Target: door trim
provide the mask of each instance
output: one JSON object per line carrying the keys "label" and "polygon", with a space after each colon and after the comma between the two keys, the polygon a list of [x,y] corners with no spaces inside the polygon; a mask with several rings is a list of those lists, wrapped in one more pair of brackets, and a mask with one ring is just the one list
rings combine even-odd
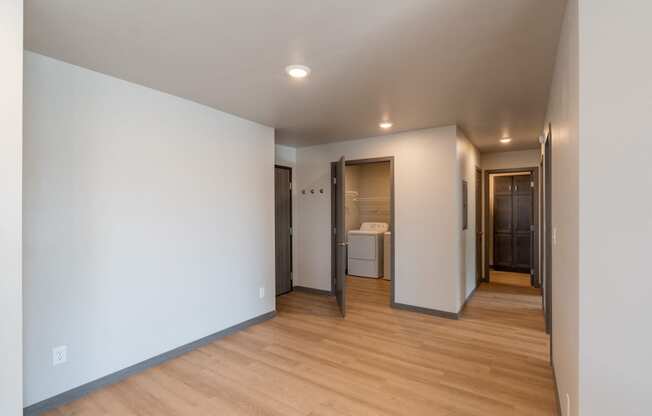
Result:
{"label": "door trim", "polygon": [[[484,255],[483,251],[484,225],[484,214],[482,205],[483,183],[483,171],[479,166],[475,166],[475,173],[476,184],[475,195],[475,214],[474,212],[476,223],[475,229],[476,247],[476,289],[484,279],[484,270],[483,263]],[[478,186],[479,188],[479,196],[478,193]],[[478,247],[480,248],[478,253]]]}
{"label": "door trim", "polygon": [[[390,203],[391,211],[390,219],[391,241],[391,267],[390,294],[390,305],[395,308],[395,280],[396,282],[395,241],[396,230],[395,221],[395,213],[396,209],[395,204],[395,170],[394,166],[395,160],[394,156],[383,157],[348,160],[344,161],[346,166],[384,162],[389,162],[390,172]],[[336,222],[336,193],[336,186],[333,182],[337,162],[331,162],[331,226],[330,230],[331,240],[331,295],[335,295],[334,279],[336,271],[336,237],[333,232]]]}
{"label": "door trim", "polygon": [[543,162],[544,166],[544,243],[544,287],[545,317],[546,331],[550,336],[550,353],[552,358],[552,329],[553,325],[552,296],[552,199],[552,126],[549,122],[548,131],[544,147],[544,158]]}
{"label": "door trim", "polygon": [[293,253],[294,247],[294,231],[293,208],[293,171],[292,167],[275,164],[274,166],[276,170],[276,168],[288,170],[289,171],[290,193],[289,191],[290,199],[290,227],[292,228],[292,232],[290,234],[290,249],[289,253],[290,259],[289,258],[290,266],[290,290],[281,294],[276,295],[277,297],[292,292],[294,289],[294,271],[293,267],[294,259]]}
{"label": "door trim", "polygon": [[490,212],[489,205],[489,181],[490,175],[495,174],[529,172],[532,176],[534,182],[533,199],[533,217],[534,225],[533,252],[533,258],[532,267],[534,271],[534,277],[535,287],[539,287],[540,278],[539,263],[540,265],[539,238],[540,229],[539,218],[539,167],[522,167],[520,168],[496,169],[484,171],[484,203],[485,207],[484,212],[484,254],[483,258],[484,282],[490,282],[489,255],[489,241],[488,236]]}

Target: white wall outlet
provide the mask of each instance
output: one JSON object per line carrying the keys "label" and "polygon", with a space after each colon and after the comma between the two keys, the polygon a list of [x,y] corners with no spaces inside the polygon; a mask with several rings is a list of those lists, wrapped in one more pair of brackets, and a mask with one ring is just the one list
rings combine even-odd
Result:
{"label": "white wall outlet", "polygon": [[570,416],[571,415],[570,410],[571,409],[570,402],[570,397],[568,393],[565,395],[566,401],[566,411],[565,415],[568,416]]}
{"label": "white wall outlet", "polygon": [[259,290],[259,298],[262,299],[265,297],[265,289],[264,287],[260,287]]}
{"label": "white wall outlet", "polygon": [[67,362],[67,346],[59,346],[52,349],[52,362],[53,366],[56,366],[64,363]]}

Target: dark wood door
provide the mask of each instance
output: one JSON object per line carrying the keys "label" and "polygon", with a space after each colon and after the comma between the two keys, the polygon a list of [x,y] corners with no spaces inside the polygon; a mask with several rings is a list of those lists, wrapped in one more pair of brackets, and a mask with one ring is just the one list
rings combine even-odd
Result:
{"label": "dark wood door", "polygon": [[532,265],[533,234],[532,230],[533,220],[533,191],[531,175],[516,175],[512,176],[495,176],[494,181],[494,239],[493,264],[495,269],[527,273],[531,273]]}
{"label": "dark wood door", "polygon": [[494,267],[511,267],[513,262],[513,209],[512,188],[513,182],[511,176],[495,176],[494,181],[494,242],[493,261]]}
{"label": "dark wood door", "polygon": [[277,166],[275,169],[275,233],[276,287],[276,296],[292,291],[292,202],[291,187],[291,169]]}
{"label": "dark wood door", "polygon": [[347,250],[347,241],[345,221],[345,160],[343,156],[337,163],[335,171],[336,212],[335,231],[336,240],[335,249],[336,253],[335,263],[336,267],[335,282],[335,294],[342,316],[346,317],[346,272],[347,260],[346,256]]}
{"label": "dark wood door", "polygon": [[476,169],[476,181],[475,200],[476,212],[475,216],[476,230],[476,285],[479,284],[482,279],[483,270],[482,240],[483,233],[482,231],[483,227],[482,220],[483,216],[482,205],[482,172],[480,169]]}

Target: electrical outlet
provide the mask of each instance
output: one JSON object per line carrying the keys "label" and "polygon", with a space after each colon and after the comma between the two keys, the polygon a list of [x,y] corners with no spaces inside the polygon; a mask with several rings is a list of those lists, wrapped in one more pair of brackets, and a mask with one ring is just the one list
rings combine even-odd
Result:
{"label": "electrical outlet", "polygon": [[570,416],[571,415],[570,410],[571,409],[570,402],[570,397],[568,393],[567,393],[565,397],[566,397],[566,416]]}
{"label": "electrical outlet", "polygon": [[260,287],[259,290],[259,298],[262,299],[264,298],[265,294],[265,289],[264,287]]}
{"label": "electrical outlet", "polygon": [[52,349],[52,362],[53,366],[56,366],[67,362],[67,346],[60,346]]}

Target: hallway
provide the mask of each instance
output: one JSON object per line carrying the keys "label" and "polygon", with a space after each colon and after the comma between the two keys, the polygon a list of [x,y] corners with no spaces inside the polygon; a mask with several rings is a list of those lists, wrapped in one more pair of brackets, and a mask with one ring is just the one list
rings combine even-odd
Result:
{"label": "hallway", "polygon": [[544,333],[539,298],[526,289],[487,284],[480,287],[468,304],[460,320],[450,320],[388,308],[389,282],[383,280],[349,278],[349,314],[345,320],[339,318],[334,298],[297,292],[278,297],[278,316],[272,320],[249,328],[98,391],[48,414],[55,415],[396,415],[486,416],[555,415],[552,372],[548,364],[548,337]]}

